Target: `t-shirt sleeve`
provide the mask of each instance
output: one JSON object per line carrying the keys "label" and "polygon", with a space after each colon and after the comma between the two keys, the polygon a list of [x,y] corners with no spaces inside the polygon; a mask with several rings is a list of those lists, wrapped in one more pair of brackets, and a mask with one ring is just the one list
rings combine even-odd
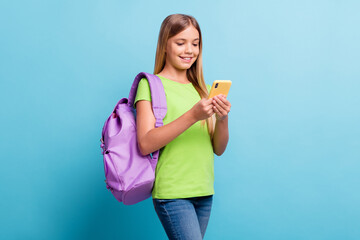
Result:
{"label": "t-shirt sleeve", "polygon": [[149,84],[146,78],[142,78],[139,83],[134,103],[134,107],[136,107],[136,105],[137,101],[144,100],[151,101],[151,93]]}

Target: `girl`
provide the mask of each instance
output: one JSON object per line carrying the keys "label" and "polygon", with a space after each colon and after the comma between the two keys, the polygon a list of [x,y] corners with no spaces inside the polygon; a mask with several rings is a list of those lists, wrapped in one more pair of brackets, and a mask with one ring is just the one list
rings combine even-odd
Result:
{"label": "girl", "polygon": [[[167,113],[163,121],[164,126],[155,129],[155,118],[152,110],[150,88],[146,79],[142,79],[139,84],[135,102],[137,110],[137,134],[140,151],[145,155],[160,149],[160,155],[156,169],[156,176],[152,194],[154,207],[169,239],[189,239],[194,240],[203,239],[210,215],[212,202],[214,175],[214,153],[220,155],[225,151],[228,140],[228,115],[231,105],[227,99],[222,95],[207,99],[210,86],[205,84],[202,67],[202,41],[200,27],[196,20],[191,16],[180,14],[176,14],[166,17],[161,26],[157,47],[154,72],[161,80],[165,90],[167,105]],[[215,114],[216,118],[211,117]]]}

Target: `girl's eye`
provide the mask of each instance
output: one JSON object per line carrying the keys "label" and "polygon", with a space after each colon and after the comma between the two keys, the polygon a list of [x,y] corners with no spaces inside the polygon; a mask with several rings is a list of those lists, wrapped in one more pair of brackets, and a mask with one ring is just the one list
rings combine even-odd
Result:
{"label": "girl's eye", "polygon": [[193,46],[197,47],[199,45],[197,44],[193,44]]}
{"label": "girl's eye", "polygon": [[183,45],[183,43],[177,43],[178,47],[179,46]]}

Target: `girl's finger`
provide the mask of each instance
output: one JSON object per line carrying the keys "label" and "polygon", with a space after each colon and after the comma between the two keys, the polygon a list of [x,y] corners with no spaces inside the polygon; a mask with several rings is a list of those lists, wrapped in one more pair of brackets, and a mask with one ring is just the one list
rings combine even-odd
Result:
{"label": "girl's finger", "polygon": [[231,106],[230,102],[225,98],[227,97],[223,95],[219,95],[222,102],[227,106]]}
{"label": "girl's finger", "polygon": [[214,98],[209,98],[211,99],[207,99],[205,102],[206,105],[210,105],[212,103],[213,99]]}
{"label": "girl's finger", "polygon": [[209,105],[205,107],[205,111],[209,111],[208,110],[213,108],[213,104]]}
{"label": "girl's finger", "polygon": [[[226,112],[230,112],[231,105],[228,101],[229,105],[226,105],[223,101],[219,99],[219,101],[215,101],[214,105],[215,104],[216,104],[217,102],[218,106],[222,106],[220,107],[226,111]],[[227,101],[226,98],[225,100]]]}
{"label": "girl's finger", "polygon": [[223,106],[227,106],[226,105],[220,97],[216,96],[215,99],[215,101],[219,104]]}
{"label": "girl's finger", "polygon": [[222,107],[218,105],[216,106],[215,106],[218,112],[216,112],[220,115],[225,116],[227,115],[227,111],[222,108]]}
{"label": "girl's finger", "polygon": [[219,110],[219,111],[223,110],[227,111],[224,109],[226,109],[226,105],[222,104],[222,102],[219,102],[215,101],[214,104]]}

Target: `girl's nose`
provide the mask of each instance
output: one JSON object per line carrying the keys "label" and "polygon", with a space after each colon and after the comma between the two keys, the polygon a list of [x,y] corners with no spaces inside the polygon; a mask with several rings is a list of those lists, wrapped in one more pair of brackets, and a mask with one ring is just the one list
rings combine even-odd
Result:
{"label": "girl's nose", "polygon": [[192,44],[187,44],[185,49],[185,53],[192,53],[193,49],[192,51]]}

